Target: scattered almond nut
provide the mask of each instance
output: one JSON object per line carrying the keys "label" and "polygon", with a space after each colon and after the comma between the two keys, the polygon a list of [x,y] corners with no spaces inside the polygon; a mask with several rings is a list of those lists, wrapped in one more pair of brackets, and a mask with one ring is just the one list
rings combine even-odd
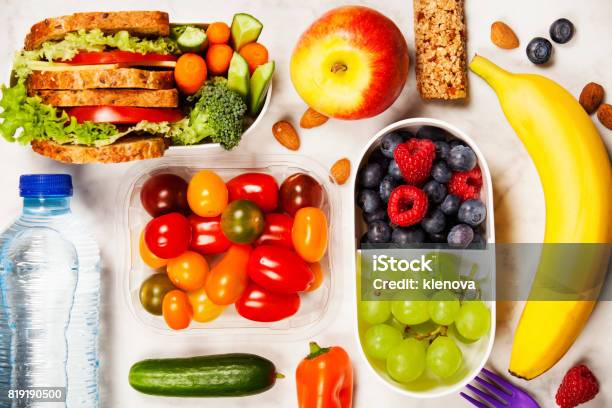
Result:
{"label": "scattered almond nut", "polygon": [[604,94],[604,88],[600,85],[593,82],[589,82],[583,89],[578,100],[588,114],[591,114],[596,111],[601,104],[603,100]]}
{"label": "scattered almond nut", "polygon": [[597,111],[597,116],[602,125],[611,130],[612,130],[612,105],[608,104],[601,104],[598,110]]}
{"label": "scattered almond nut", "polygon": [[318,112],[311,108],[308,108],[304,113],[300,121],[300,127],[303,128],[308,129],[320,126],[327,122],[329,119],[328,117]]}
{"label": "scattered almond nut", "polygon": [[292,124],[287,121],[282,120],[274,124],[272,128],[273,134],[279,143],[285,147],[290,150],[298,150],[300,146],[300,139],[295,129]]}
{"label": "scattered almond nut", "polygon": [[519,47],[519,39],[511,28],[506,24],[500,21],[495,21],[491,26],[491,40],[494,44],[503,49],[513,49]]}
{"label": "scattered almond nut", "polygon": [[331,168],[330,173],[332,180],[336,182],[338,185],[342,185],[349,179],[351,166],[349,159],[343,158],[337,161],[333,164]]}

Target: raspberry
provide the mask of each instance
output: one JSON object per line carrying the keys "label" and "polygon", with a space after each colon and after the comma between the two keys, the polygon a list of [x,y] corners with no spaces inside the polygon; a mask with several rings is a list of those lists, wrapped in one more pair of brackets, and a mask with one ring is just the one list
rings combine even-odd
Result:
{"label": "raspberry", "polygon": [[431,141],[426,139],[417,139],[413,138],[397,146],[394,153],[394,157],[397,164],[401,171],[406,183],[413,185],[421,185],[429,178],[436,150],[435,144]]}
{"label": "raspberry", "polygon": [[478,166],[473,169],[465,172],[454,172],[448,184],[448,192],[459,197],[462,201],[479,198],[481,188],[483,183],[482,179],[482,175]]}
{"label": "raspberry", "polygon": [[424,217],[427,212],[428,206],[428,199],[426,193],[422,190],[416,187],[408,185],[402,185],[393,190],[389,198],[387,211],[391,222],[402,227],[407,227],[419,223]]}
{"label": "raspberry", "polygon": [[596,378],[586,365],[579,365],[570,369],[566,374],[556,394],[556,403],[562,408],[572,408],[578,405],[593,399],[599,390],[599,385]]}

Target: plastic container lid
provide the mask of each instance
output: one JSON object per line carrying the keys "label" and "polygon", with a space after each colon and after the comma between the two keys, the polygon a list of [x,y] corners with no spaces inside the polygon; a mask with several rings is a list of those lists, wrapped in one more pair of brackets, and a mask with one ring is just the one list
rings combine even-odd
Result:
{"label": "plastic container lid", "polygon": [[29,175],[21,175],[19,184],[20,194],[21,197],[65,197],[72,196],[73,192],[72,181],[71,176],[67,174],[31,174]]}

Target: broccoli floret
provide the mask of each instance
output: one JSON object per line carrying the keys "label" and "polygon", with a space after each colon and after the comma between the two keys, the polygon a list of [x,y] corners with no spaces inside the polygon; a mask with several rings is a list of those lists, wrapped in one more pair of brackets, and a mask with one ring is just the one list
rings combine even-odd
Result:
{"label": "broccoli floret", "polygon": [[209,136],[213,142],[221,144],[223,148],[229,150],[235,147],[240,141],[244,128],[244,120],[247,108],[246,104],[238,93],[228,88],[226,79],[222,77],[216,77],[209,80],[205,84],[196,94],[189,98],[190,101],[196,101],[189,117],[188,129],[174,139],[175,144],[193,144],[198,143]]}

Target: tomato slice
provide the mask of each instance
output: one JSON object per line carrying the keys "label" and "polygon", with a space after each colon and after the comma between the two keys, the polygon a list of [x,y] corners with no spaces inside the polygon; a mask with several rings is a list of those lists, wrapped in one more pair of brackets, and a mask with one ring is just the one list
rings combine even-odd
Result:
{"label": "tomato slice", "polygon": [[66,62],[75,65],[113,64],[116,63],[139,63],[163,61],[176,61],[179,57],[172,55],[152,54],[143,54],[125,51],[120,51],[91,52],[81,52],[74,56],[72,60]]}
{"label": "tomato slice", "polygon": [[141,121],[158,122],[175,122],[181,120],[184,116],[183,112],[179,109],[159,108],[125,107],[126,106],[84,106],[80,107],[74,107],[66,109],[67,114],[76,118],[77,122],[81,123],[86,122],[124,124],[133,124]]}

